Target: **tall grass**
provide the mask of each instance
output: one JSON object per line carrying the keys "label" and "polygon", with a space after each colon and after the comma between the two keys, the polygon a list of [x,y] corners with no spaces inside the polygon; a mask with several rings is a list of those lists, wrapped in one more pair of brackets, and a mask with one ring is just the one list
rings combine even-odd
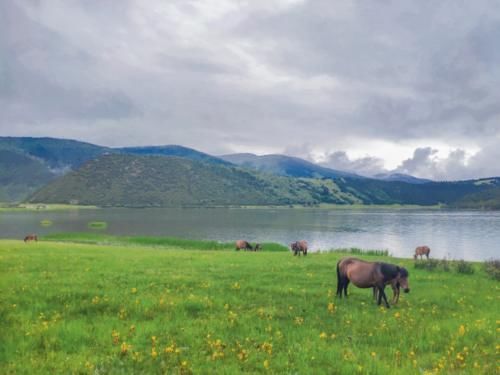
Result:
{"label": "tall grass", "polygon": [[339,249],[332,249],[320,252],[327,253],[340,253],[347,254],[371,256],[380,256],[387,257],[391,256],[391,255],[388,250],[373,250],[369,249],[351,248],[343,248]]}
{"label": "tall grass", "polygon": [[475,268],[474,263],[463,260],[449,260],[445,258],[441,259],[434,259],[433,258],[429,259],[415,260],[414,265],[414,269],[421,269],[429,271],[443,271],[447,272],[454,271],[461,274],[466,274],[470,275],[475,273]]}
{"label": "tall grass", "polygon": [[491,259],[484,262],[483,267],[486,273],[492,278],[498,281],[500,281],[500,259]]}

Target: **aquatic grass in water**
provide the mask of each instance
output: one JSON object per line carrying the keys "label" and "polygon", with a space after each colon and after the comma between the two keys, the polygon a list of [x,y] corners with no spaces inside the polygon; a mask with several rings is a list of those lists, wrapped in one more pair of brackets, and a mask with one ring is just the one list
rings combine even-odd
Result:
{"label": "aquatic grass in water", "polygon": [[53,222],[51,220],[45,219],[40,221],[40,225],[44,227],[49,227],[53,225]]}
{"label": "aquatic grass in water", "polygon": [[98,229],[102,230],[106,229],[108,225],[106,222],[102,221],[93,221],[88,223],[88,228],[93,229]]}

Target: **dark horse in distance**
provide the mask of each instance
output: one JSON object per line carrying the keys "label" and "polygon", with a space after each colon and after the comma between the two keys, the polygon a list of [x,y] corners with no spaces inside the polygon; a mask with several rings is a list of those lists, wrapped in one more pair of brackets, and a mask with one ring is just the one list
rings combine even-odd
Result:
{"label": "dark horse in distance", "polygon": [[254,248],[250,243],[244,240],[237,240],[235,244],[236,248],[237,251],[242,250],[253,251],[257,251],[262,249],[262,246],[258,243],[257,243]]}
{"label": "dark horse in distance", "polygon": [[348,257],[340,260],[337,264],[337,277],[338,281],[337,288],[337,296],[342,297],[342,291],[344,292],[344,296],[347,297],[347,288],[350,282],[360,288],[375,288],[378,299],[378,305],[380,305],[383,299],[387,308],[389,308],[389,306],[385,292],[385,286],[389,284],[397,286],[398,290],[401,286],[406,294],[410,291],[408,282],[409,272],[404,268],[396,265],[380,262],[368,262],[352,257]]}
{"label": "dark horse in distance", "polygon": [[302,252],[306,257],[308,249],[308,245],[307,241],[303,240],[299,241],[297,241],[291,244],[290,245],[291,250],[294,254],[294,256],[299,255],[299,257]]}
{"label": "dark horse in distance", "polygon": [[24,241],[25,243],[31,241],[36,241],[37,243],[38,239],[38,238],[36,234],[31,234],[27,235],[24,239]]}

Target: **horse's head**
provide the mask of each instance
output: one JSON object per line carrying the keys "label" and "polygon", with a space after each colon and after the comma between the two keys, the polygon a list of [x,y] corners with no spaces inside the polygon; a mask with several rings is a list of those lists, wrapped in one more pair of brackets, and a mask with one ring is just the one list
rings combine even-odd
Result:
{"label": "horse's head", "polygon": [[261,244],[257,243],[254,248],[254,251],[257,251],[262,249],[262,248]]}
{"label": "horse's head", "polygon": [[403,289],[405,293],[409,293],[410,291],[408,280],[409,276],[409,274],[405,267],[401,267],[399,270],[398,277],[398,281],[400,285]]}

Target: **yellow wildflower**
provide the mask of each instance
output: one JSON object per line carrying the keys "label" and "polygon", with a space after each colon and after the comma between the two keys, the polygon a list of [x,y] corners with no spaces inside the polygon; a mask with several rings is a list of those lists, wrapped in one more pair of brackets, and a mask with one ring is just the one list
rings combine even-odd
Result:
{"label": "yellow wildflower", "polygon": [[155,348],[153,347],[151,350],[151,357],[154,359],[156,359],[158,355],[158,354]]}
{"label": "yellow wildflower", "polygon": [[335,307],[334,303],[330,302],[327,307],[328,311],[331,313],[335,312]]}
{"label": "yellow wildflower", "polygon": [[304,318],[302,317],[295,317],[295,320],[294,321],[296,325],[302,325],[304,321]]}
{"label": "yellow wildflower", "polygon": [[320,333],[319,337],[322,339],[326,339],[327,338],[327,334],[325,332],[321,332],[323,333]]}
{"label": "yellow wildflower", "polygon": [[133,347],[125,342],[122,342],[120,349],[120,351],[122,355],[126,355],[128,351]]}
{"label": "yellow wildflower", "polygon": [[263,365],[265,369],[268,369],[270,365],[269,360],[265,359],[267,360],[264,360]]}
{"label": "yellow wildflower", "polygon": [[133,287],[135,288],[131,288],[131,293],[133,294],[137,293],[137,288]]}
{"label": "yellow wildflower", "polygon": [[462,336],[465,334],[466,330],[464,325],[460,325],[458,332],[459,335]]}

